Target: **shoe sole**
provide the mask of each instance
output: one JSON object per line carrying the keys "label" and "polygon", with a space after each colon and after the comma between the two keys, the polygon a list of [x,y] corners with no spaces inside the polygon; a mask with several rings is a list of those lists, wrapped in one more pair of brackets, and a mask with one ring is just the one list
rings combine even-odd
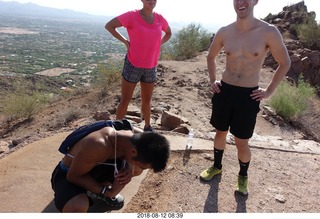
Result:
{"label": "shoe sole", "polygon": [[214,177],[222,174],[222,173],[222,172],[215,175],[211,178],[209,179],[205,179],[201,176],[200,175],[200,179],[206,181],[207,182],[213,179]]}
{"label": "shoe sole", "polygon": [[248,196],[249,195],[248,191],[247,193],[240,192],[242,191],[235,190],[235,194],[236,193],[242,196]]}
{"label": "shoe sole", "polygon": [[120,210],[124,205],[124,201],[125,201],[123,197],[121,201],[113,201],[107,198],[102,198],[97,195],[97,194],[91,192],[89,193],[88,194],[88,195],[90,198],[98,200],[103,202],[111,207],[113,207],[113,210]]}

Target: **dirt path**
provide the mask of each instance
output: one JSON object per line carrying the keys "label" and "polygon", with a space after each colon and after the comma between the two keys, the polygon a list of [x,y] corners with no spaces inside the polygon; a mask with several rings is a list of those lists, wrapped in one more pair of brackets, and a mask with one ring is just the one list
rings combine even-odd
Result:
{"label": "dirt path", "polygon": [[53,194],[50,183],[51,172],[59,160],[61,160],[61,155],[57,152],[58,144],[63,138],[67,136],[65,132],[57,135],[35,142],[22,148],[0,160],[0,193],[1,199],[0,212],[42,212],[49,206],[53,198]]}
{"label": "dirt path", "polygon": [[282,152],[277,150],[261,149],[252,149],[252,160],[249,172],[249,197],[244,197],[234,193],[237,174],[239,170],[235,146],[229,146],[225,153],[223,160],[223,174],[208,182],[202,182],[198,177],[201,170],[209,166],[212,162],[206,159],[207,153],[212,153],[212,151],[192,151],[188,156],[188,161],[184,162],[186,152],[173,152],[169,168],[163,173],[159,175],[149,173],[143,182],[138,193],[129,204],[124,212],[170,212],[193,213],[233,213],[237,212],[260,213],[320,213],[320,199],[319,201],[320,190],[318,184],[320,177],[320,155],[315,155],[296,153]]}

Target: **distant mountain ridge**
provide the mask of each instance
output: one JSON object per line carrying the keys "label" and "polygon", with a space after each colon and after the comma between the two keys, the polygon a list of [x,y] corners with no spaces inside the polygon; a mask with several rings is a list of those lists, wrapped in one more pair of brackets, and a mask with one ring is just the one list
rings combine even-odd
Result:
{"label": "distant mountain ridge", "polygon": [[93,15],[85,13],[73,11],[68,9],[58,9],[47,7],[40,6],[36,4],[30,3],[7,2],[0,1],[0,16],[9,16],[32,17],[46,18],[67,19],[71,19],[85,21],[90,21],[105,22],[109,19],[112,17],[106,16],[101,16]]}
{"label": "distant mountain ridge", "polygon": [[[102,22],[104,23],[113,18],[115,16],[99,16],[81,12],[77,12],[72,10],[66,9],[58,9],[47,7],[40,6],[36,4],[32,3],[28,3],[8,2],[0,1],[0,16],[11,16],[28,17],[52,19],[64,19],[84,21]],[[186,22],[170,22],[169,20],[171,28],[174,30],[172,31],[177,31],[185,27],[190,23]],[[214,32],[219,28],[211,25],[204,25],[204,27]]]}

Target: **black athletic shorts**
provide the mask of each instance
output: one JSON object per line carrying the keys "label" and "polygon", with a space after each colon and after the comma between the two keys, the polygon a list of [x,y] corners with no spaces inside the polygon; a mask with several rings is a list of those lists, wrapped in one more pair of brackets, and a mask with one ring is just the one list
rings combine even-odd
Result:
{"label": "black athletic shorts", "polygon": [[[54,202],[57,209],[61,212],[65,204],[71,199],[76,196],[80,194],[87,194],[87,190],[74,184],[67,180],[67,174],[68,168],[64,166],[60,161],[52,173],[51,181],[51,185],[54,192]],[[98,165],[92,169],[89,173],[96,181],[101,183],[107,181],[113,183],[114,179],[114,165]],[[117,159],[117,167],[121,171],[123,163],[123,159]],[[94,205],[93,204],[93,200],[88,196],[90,206]],[[107,163],[113,163],[115,160],[108,160]]]}
{"label": "black athletic shorts", "polygon": [[258,89],[258,87],[249,88],[230,85],[222,81],[221,82],[222,86],[220,87],[221,93],[215,93],[212,98],[212,113],[210,122],[217,130],[222,131],[228,131],[230,128],[230,133],[236,137],[242,139],[248,139],[252,137],[256,123],[256,119],[257,115],[260,110],[260,101],[253,100],[250,94],[252,94],[252,91]]}
{"label": "black athletic shorts", "polygon": [[[63,167],[60,162],[53,171],[51,179],[51,185],[54,192],[54,202],[57,209],[61,212],[65,204],[71,199],[76,196],[80,194],[86,194],[87,192],[88,191],[74,184],[67,180],[67,173]],[[93,204],[91,199],[89,199],[91,205]]]}

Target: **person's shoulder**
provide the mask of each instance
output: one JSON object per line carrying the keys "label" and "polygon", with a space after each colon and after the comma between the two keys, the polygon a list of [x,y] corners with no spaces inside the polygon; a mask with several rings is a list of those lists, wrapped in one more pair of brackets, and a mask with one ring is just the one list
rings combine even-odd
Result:
{"label": "person's shoulder", "polygon": [[258,24],[259,22],[259,26],[260,26],[267,31],[272,31],[270,32],[277,31],[278,31],[278,28],[276,26],[265,21],[260,19],[257,19]]}
{"label": "person's shoulder", "polygon": [[267,40],[268,38],[270,42],[274,41],[275,39],[279,39],[279,41],[282,37],[280,32],[278,28],[274,25],[269,23],[262,20],[257,20],[259,21],[259,25],[261,28],[261,29],[260,33],[264,35]]}
{"label": "person's shoulder", "polygon": [[160,13],[156,12],[154,12],[154,15],[159,18],[165,20],[166,20],[164,16]]}
{"label": "person's shoulder", "polygon": [[140,10],[137,9],[133,10],[127,11],[123,13],[120,15],[118,16],[131,16],[139,13],[139,11]]}
{"label": "person's shoulder", "polygon": [[154,12],[154,16],[158,24],[160,24],[158,23],[162,24],[166,29],[169,24],[166,18],[161,14],[157,12]]}
{"label": "person's shoulder", "polygon": [[220,27],[217,32],[216,34],[223,34],[227,33],[233,29],[234,29],[235,23],[236,22],[232,23],[231,23],[225,26]]}
{"label": "person's shoulder", "polygon": [[103,156],[107,156],[107,155],[112,153],[112,148],[112,144],[109,137],[111,133],[112,132],[111,127],[106,127],[90,134],[77,143],[80,148],[82,152],[82,154],[86,154],[87,158],[93,159],[98,161],[99,157]]}
{"label": "person's shoulder", "polygon": [[128,11],[129,13],[138,14],[140,13],[140,10],[139,9],[136,9]]}
{"label": "person's shoulder", "polygon": [[114,131],[112,127],[106,126],[96,131],[91,133],[84,138],[87,145],[88,144],[99,146],[102,146],[106,144],[106,138]]}
{"label": "person's shoulder", "polygon": [[154,15],[163,17],[163,15],[161,13],[157,12],[154,11],[154,13],[153,11]]}

